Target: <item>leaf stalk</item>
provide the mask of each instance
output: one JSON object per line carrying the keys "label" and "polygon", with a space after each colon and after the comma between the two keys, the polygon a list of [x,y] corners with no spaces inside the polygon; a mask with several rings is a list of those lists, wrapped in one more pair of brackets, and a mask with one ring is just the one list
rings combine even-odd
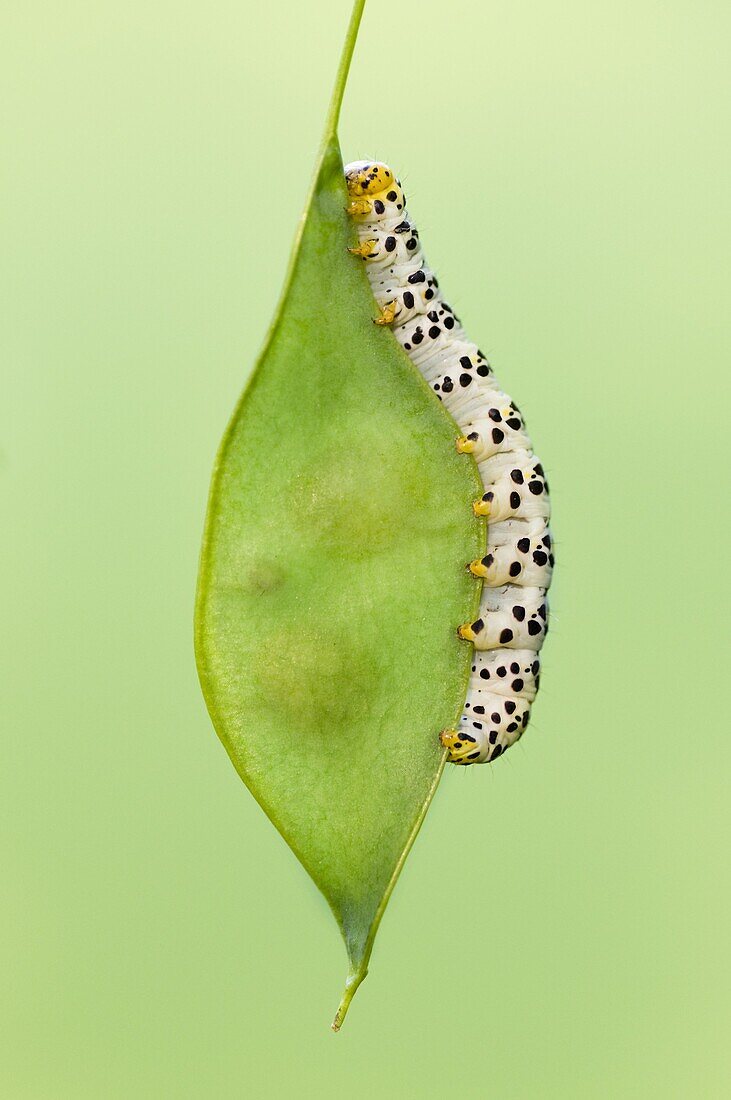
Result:
{"label": "leaf stalk", "polygon": [[365,0],[355,0],[345,38],[326,120],[323,141],[324,145],[332,138],[337,136],[337,130],[343,96],[361,20],[365,5]]}

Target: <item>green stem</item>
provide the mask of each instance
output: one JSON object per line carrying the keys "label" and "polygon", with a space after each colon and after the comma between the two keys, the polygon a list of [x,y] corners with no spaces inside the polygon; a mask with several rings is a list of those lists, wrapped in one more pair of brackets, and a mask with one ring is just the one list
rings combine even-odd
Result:
{"label": "green stem", "polygon": [[[361,965],[359,969],[350,971],[346,980],[345,989],[342,998],[331,1027],[334,1032],[339,1031],[345,1018],[350,1004],[359,986],[366,976],[368,971],[368,958],[366,958]],[[370,956],[370,950],[367,955]]]}
{"label": "green stem", "polygon": [[[326,119],[324,131],[309,191],[296,233],[280,298],[260,355],[249,381],[251,385],[277,330],[292,284],[306,223],[318,185],[319,178],[326,158],[333,153],[333,146],[339,159],[341,156],[337,139],[337,130],[342,100],[359,27],[366,0],[355,0],[342,51]],[[238,406],[230,423],[234,424],[238,416]],[[345,199],[345,184],[341,174],[343,196]],[[245,390],[239,401],[243,401],[247,390]],[[342,159],[339,164],[342,170]]]}
{"label": "green stem", "polygon": [[360,23],[365,5],[365,0],[354,0],[351,16],[346,35],[338,68],[325,126],[325,140],[332,137],[336,136],[343,96]]}

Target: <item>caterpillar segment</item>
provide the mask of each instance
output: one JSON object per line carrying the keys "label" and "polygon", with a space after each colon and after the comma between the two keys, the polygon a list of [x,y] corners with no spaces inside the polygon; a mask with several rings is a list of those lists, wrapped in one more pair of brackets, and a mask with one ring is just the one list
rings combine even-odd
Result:
{"label": "caterpillar segment", "polygon": [[540,650],[548,629],[548,592],[554,563],[548,485],[542,465],[536,457],[519,408],[500,386],[484,353],[468,338],[459,319],[441,293],[438,280],[426,262],[417,230],[409,216],[403,189],[392,168],[378,161],[357,161],[344,168],[349,200],[346,210],[356,229],[359,243],[348,251],[364,261],[378,311],[375,324],[388,326],[456,422],[461,433],[455,444],[459,453],[471,455],[477,463],[485,492],[471,505],[475,515],[488,520],[487,554],[466,566],[482,586],[478,618],[457,628],[457,636],[474,647],[469,689],[458,728],[441,731],[440,740],[451,763],[465,765],[494,761],[519,739],[527,726],[540,679]]}

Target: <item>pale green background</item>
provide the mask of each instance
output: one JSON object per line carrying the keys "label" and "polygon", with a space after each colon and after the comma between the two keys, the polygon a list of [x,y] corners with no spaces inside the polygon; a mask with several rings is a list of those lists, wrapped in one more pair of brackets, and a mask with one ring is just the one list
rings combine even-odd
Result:
{"label": "pale green background", "polygon": [[304,197],[349,7],[345,0],[298,3],[30,3],[4,10],[0,69],[3,136],[1,497],[2,507],[3,738],[0,1094],[4,1100],[250,1097],[716,1098],[729,1095],[728,775],[731,758],[727,696],[728,429],[720,402],[728,368],[728,4],[679,2],[392,3],[370,0],[340,129],[345,155],[381,156],[398,165],[442,285],[525,413],[552,482],[558,561],[543,689],[528,736],[496,768],[450,769],[385,917],[369,977],[339,1038],[327,1030],[345,974],[345,954],[325,904],[234,773],[209,724],[193,670],[191,620],[199,538],[213,453],[277,300],[295,223]]}

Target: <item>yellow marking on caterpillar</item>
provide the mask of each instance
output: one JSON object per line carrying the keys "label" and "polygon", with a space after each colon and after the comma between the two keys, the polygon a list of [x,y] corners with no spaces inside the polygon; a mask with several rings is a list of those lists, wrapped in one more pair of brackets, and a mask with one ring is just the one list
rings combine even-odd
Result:
{"label": "yellow marking on caterpillar", "polygon": [[463,435],[457,438],[456,443],[456,448],[459,453],[472,453],[475,449],[475,443],[466,436]]}
{"label": "yellow marking on caterpillar", "polygon": [[440,742],[444,748],[448,749],[448,760],[451,762],[458,762],[466,759],[476,748],[475,742],[463,742],[460,737],[459,732],[453,729],[445,729],[440,734]]}
{"label": "yellow marking on caterpillar", "polygon": [[397,310],[397,301],[391,301],[381,308],[381,311],[379,317],[374,319],[374,323],[378,325],[391,325],[395,319]]}
{"label": "yellow marking on caterpillar", "polygon": [[360,216],[370,213],[372,209],[372,204],[369,199],[361,198],[351,201],[345,208],[346,213],[351,217]]}
{"label": "yellow marking on caterpillar", "polygon": [[364,259],[369,257],[373,248],[377,245],[377,241],[374,239],[367,239],[357,246],[349,247],[348,250],[351,254],[362,257]]}

